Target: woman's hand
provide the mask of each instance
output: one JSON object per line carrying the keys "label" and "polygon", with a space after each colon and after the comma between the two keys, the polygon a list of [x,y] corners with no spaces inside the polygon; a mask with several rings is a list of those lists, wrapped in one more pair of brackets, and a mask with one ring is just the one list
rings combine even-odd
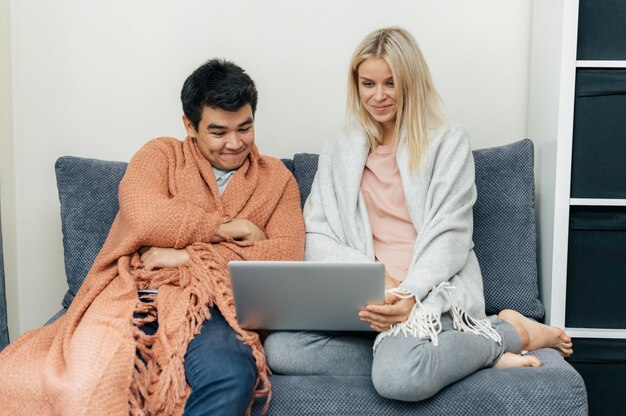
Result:
{"label": "woman's hand", "polygon": [[[385,305],[371,304],[359,312],[359,316],[362,321],[369,323],[371,328],[378,332],[386,331],[393,324],[405,321],[408,317],[412,309],[416,302],[414,297],[403,299],[396,296],[390,293],[385,293]],[[385,291],[399,286],[401,282],[385,273]]]}
{"label": "woman's hand", "polygon": [[359,312],[360,321],[368,322],[373,330],[380,332],[388,330],[391,325],[405,321],[416,303],[415,297],[405,298],[396,298],[395,302],[391,304],[378,305],[374,304],[367,305],[367,307]]}
{"label": "woman's hand", "polygon": [[244,241],[255,242],[267,239],[263,231],[248,219],[236,218],[228,222],[220,225],[217,233],[212,240],[213,243],[225,241],[225,237],[240,241]]}
{"label": "woman's hand", "polygon": [[186,249],[163,248],[157,247],[143,247],[140,251],[140,258],[146,270],[150,271],[154,269],[165,268],[170,268],[177,267],[189,261],[190,257]]}
{"label": "woman's hand", "polygon": [[[385,280],[385,292],[389,289],[391,289],[399,286],[401,282],[400,280],[395,279],[386,273],[384,278]],[[385,293],[385,299],[384,297],[385,304],[391,304],[396,303],[399,299],[398,297],[390,293]]]}

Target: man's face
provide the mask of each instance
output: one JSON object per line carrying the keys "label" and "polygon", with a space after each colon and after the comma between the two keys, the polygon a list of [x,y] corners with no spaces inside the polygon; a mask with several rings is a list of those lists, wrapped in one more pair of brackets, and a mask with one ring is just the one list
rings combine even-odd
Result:
{"label": "man's face", "polygon": [[200,151],[213,167],[223,170],[234,170],[239,168],[244,162],[250,152],[250,148],[254,143],[254,123],[251,105],[247,104],[233,112],[205,106],[197,130],[187,117],[183,116],[185,127],[189,136],[196,138]]}

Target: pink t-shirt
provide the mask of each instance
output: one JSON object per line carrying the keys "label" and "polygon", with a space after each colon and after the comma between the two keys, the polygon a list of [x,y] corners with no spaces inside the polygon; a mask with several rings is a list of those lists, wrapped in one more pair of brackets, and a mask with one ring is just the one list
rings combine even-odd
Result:
{"label": "pink t-shirt", "polygon": [[361,183],[361,187],[372,229],[375,254],[378,260],[384,264],[388,274],[397,280],[403,280],[406,276],[412,257],[417,234],[409,215],[400,175],[395,156],[397,148],[395,145],[379,146],[370,153],[366,161]]}

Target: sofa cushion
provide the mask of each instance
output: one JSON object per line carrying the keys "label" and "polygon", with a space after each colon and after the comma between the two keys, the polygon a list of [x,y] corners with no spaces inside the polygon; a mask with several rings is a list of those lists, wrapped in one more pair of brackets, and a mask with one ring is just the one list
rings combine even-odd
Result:
{"label": "sofa cushion", "polygon": [[302,208],[304,204],[310,193],[312,185],[318,166],[318,154],[299,153],[294,155],[293,160],[293,167],[292,172],[299,186]]}
{"label": "sofa cushion", "polygon": [[58,159],[55,166],[58,190],[61,207],[61,218],[63,238],[65,270],[69,288],[64,297],[62,304],[66,309],[72,301],[103,244],[118,209],[118,185],[125,172],[127,163],[107,161],[66,156]]}
{"label": "sofa cushion", "polygon": [[538,284],[536,220],[535,213],[534,161],[534,148],[531,140],[526,139],[508,145],[478,150],[474,151],[477,191],[478,195],[474,210],[474,234],[475,250],[483,276],[486,310],[488,314],[494,314],[506,308],[514,309],[529,317],[542,320],[545,310],[539,299]]}
{"label": "sofa cushion", "polygon": [[284,158],[285,159],[281,159],[281,160],[286,167],[287,167],[289,171],[293,174],[294,170],[294,164],[292,159],[288,159]]}
{"label": "sofa cushion", "polygon": [[[292,376],[274,375],[270,378],[272,385],[272,399],[267,415],[390,415],[434,415],[460,416],[471,415],[513,415],[520,416],[550,415],[587,416],[587,397],[584,383],[581,377],[555,350],[543,349],[532,352],[542,361],[543,365],[537,368],[483,369],[447,387],[432,398],[418,403],[403,402],[386,399],[376,393],[369,376],[342,377],[324,376]],[[264,403],[258,399],[253,408],[252,415],[260,415]]]}
{"label": "sofa cushion", "polygon": [[1,217],[0,219],[0,351],[7,345],[9,344],[9,337],[7,323],[7,309],[6,305],[5,284],[3,254],[2,236]]}
{"label": "sofa cushion", "polygon": [[[544,308],[538,298],[536,242],[534,175],[534,152],[532,140],[526,139],[508,145],[473,151],[476,170],[477,201],[474,207],[474,234],[475,250],[483,274],[486,308],[487,314],[495,314],[506,308],[514,309],[532,318],[541,319],[544,315]],[[300,187],[302,206],[308,197],[317,168],[318,154],[296,154],[293,159],[293,173]]]}

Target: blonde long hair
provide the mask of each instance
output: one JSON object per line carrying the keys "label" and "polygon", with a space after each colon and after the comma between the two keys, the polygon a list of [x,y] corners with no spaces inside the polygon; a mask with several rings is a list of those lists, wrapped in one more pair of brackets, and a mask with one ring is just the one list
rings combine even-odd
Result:
{"label": "blonde long hair", "polygon": [[428,132],[429,128],[445,123],[442,101],[434,87],[429,69],[417,42],[409,32],[396,26],[377,30],[366,36],[356,49],[351,59],[348,86],[347,119],[348,126],[354,119],[358,121],[364,129],[368,137],[370,148],[375,149],[382,141],[382,127],[363,107],[359,94],[358,69],[362,62],[371,57],[379,57],[384,58],[391,70],[397,92],[397,111],[394,135],[394,142],[400,139],[401,135],[405,135],[410,157],[409,170],[415,173],[428,144]]}

